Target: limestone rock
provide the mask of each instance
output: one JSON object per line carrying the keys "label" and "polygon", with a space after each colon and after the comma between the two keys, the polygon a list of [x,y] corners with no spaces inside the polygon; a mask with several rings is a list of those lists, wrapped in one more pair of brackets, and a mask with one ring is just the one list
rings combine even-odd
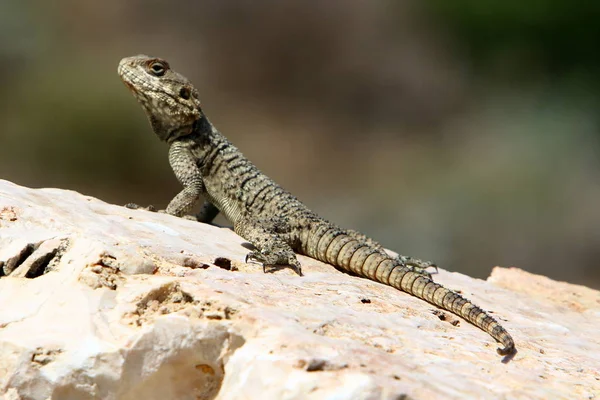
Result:
{"label": "limestone rock", "polygon": [[230,230],[160,214],[130,210],[73,192],[55,189],[30,189],[0,180],[0,398],[15,399],[355,399],[446,398],[597,398],[600,394],[600,294],[594,290],[533,275],[517,269],[495,268],[487,282],[442,270],[433,278],[461,293],[497,317],[514,337],[519,352],[505,363],[496,353],[494,340],[474,326],[413,297],[386,286],[344,274],[323,263],[300,256],[305,276],[301,278],[288,269],[265,275],[260,265],[243,263],[248,245]]}

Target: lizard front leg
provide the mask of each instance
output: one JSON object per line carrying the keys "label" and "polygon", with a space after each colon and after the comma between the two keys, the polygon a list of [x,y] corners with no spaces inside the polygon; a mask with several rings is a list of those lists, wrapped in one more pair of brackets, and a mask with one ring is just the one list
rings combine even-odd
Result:
{"label": "lizard front leg", "polygon": [[267,267],[289,266],[302,276],[301,267],[295,253],[285,237],[290,231],[288,224],[278,218],[258,219],[246,218],[234,224],[234,231],[241,236],[250,242],[257,250],[247,254],[246,261],[251,260],[257,261],[263,265],[263,271],[267,273]]}
{"label": "lizard front leg", "polygon": [[169,151],[169,162],[171,167],[180,183],[184,186],[184,189],[171,200],[166,209],[166,213],[175,216],[182,216],[190,212],[197,203],[201,195],[205,190],[201,174],[196,162],[196,158],[190,149],[190,143],[182,140],[176,140],[171,145]]}
{"label": "lizard front leg", "polygon": [[[189,144],[179,140],[172,143],[169,152],[169,162],[178,180],[185,188],[172,199],[165,210],[159,210],[158,212],[164,213],[188,219],[197,220],[198,217],[187,215],[197,203],[201,195],[205,190],[201,174],[196,164],[196,159],[189,148]],[[200,217],[208,219],[212,215],[211,220],[217,215],[211,207],[217,208],[209,202],[210,206],[203,208],[200,212]],[[129,203],[125,207],[132,209],[141,209],[149,211],[156,211],[155,207],[151,205],[147,207],[141,207],[134,203]]]}

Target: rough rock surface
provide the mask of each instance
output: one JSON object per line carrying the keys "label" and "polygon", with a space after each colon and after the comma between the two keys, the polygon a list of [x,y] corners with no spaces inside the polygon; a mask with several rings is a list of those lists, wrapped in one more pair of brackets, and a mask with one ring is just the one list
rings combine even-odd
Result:
{"label": "rough rock surface", "polygon": [[346,275],[325,264],[301,256],[304,278],[286,270],[264,275],[260,265],[243,263],[247,244],[230,230],[150,212],[130,210],[73,192],[55,189],[28,189],[0,179],[0,398],[8,399],[360,399],[445,398],[598,398],[600,394],[600,293],[584,287],[550,280],[515,269],[495,268],[487,282],[442,270],[434,278],[494,313],[514,337],[519,353],[503,363],[490,336],[473,326],[418,299],[381,284]]}

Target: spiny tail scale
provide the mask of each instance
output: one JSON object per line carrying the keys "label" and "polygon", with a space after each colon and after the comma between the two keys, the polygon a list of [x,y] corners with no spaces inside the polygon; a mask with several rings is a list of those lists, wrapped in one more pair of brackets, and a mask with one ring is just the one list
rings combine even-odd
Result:
{"label": "spiny tail scale", "polygon": [[394,259],[346,234],[337,227],[327,224],[320,224],[314,228],[307,231],[306,240],[300,239],[304,245],[301,250],[304,254],[328,263],[359,276],[391,286],[460,316],[489,334],[504,346],[496,350],[501,355],[508,355],[514,351],[514,341],[508,332],[492,317],[480,308],[457,293],[442,286],[423,274],[415,272],[410,267],[399,263]]}

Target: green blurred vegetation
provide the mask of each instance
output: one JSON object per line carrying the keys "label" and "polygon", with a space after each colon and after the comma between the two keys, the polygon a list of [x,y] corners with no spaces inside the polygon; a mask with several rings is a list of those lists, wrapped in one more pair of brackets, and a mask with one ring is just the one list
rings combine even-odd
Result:
{"label": "green blurred vegetation", "polygon": [[[598,38],[600,38],[600,26],[597,22],[600,15],[600,3],[592,2],[583,2],[578,4],[565,0],[533,0],[525,2],[515,0],[495,1],[460,0],[452,1],[430,0],[432,10],[437,14],[438,20],[450,27],[473,61],[479,63],[478,67],[490,69],[505,75],[524,79],[541,78],[547,75],[569,77],[574,75],[595,85],[600,84],[600,54],[597,50]],[[504,68],[498,72],[497,62]]]}
{"label": "green blurred vegetation", "polygon": [[[513,56],[524,56],[537,62],[537,66],[550,72],[567,74],[575,70],[586,70],[592,73],[597,72],[600,67],[600,55],[596,50],[597,40],[600,35],[600,27],[597,23],[600,12],[600,4],[595,2],[583,2],[576,5],[566,0],[532,0],[526,3],[515,0],[493,1],[459,0],[454,1],[430,0],[432,9],[436,11],[438,18],[451,27],[461,42],[468,48],[473,59],[489,63],[497,61],[498,55]],[[530,72],[525,68],[518,68],[521,73]]]}
{"label": "green blurred vegetation", "polygon": [[233,0],[225,2],[215,0],[167,2],[156,0],[56,1],[29,0],[0,2],[0,177],[26,186],[70,188],[118,204],[133,202],[164,206],[180,188],[168,166],[165,146],[154,137],[140,107],[119,80],[115,69],[120,58],[141,52],[163,57],[198,86],[209,118],[259,167],[321,214],[341,225],[361,230],[401,253],[437,261],[442,267],[485,278],[493,265],[514,266],[553,277],[600,288],[600,271],[596,265],[600,238],[600,150],[598,122],[600,56],[595,47],[600,35],[598,20],[600,5],[534,0],[527,3],[460,0],[402,1]]}

